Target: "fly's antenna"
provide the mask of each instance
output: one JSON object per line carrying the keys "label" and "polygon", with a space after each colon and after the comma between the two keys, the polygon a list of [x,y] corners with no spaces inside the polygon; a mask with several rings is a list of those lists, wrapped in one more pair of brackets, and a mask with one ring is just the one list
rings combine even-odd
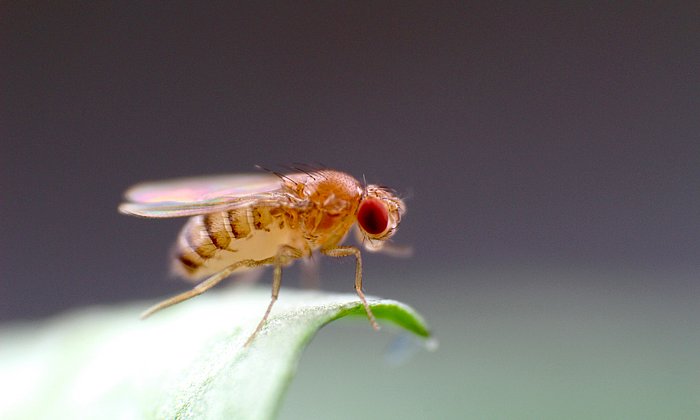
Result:
{"label": "fly's antenna", "polygon": [[273,174],[282,180],[291,182],[297,186],[297,182],[291,178],[281,173],[264,167],[260,165],[255,165],[256,168],[267,172]]}
{"label": "fly's antenna", "polygon": [[369,243],[371,247],[376,247],[376,245],[372,238],[365,236],[363,242],[363,246],[365,246],[364,244],[365,240]]}

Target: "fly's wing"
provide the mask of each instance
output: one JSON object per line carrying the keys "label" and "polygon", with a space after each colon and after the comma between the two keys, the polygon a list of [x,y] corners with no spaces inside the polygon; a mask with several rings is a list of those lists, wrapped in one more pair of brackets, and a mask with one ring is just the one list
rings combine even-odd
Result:
{"label": "fly's wing", "polygon": [[171,180],[142,183],[130,188],[125,194],[126,202],[119,206],[119,212],[126,214],[150,218],[167,218],[192,216],[259,204],[266,204],[273,205],[288,197],[286,193],[282,192],[282,181],[277,176],[269,174],[238,174],[175,179]]}

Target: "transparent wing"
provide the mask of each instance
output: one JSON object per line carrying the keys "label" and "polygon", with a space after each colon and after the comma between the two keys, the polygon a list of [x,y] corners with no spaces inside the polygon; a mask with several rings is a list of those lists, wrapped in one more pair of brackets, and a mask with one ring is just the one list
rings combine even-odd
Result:
{"label": "transparent wing", "polygon": [[289,198],[285,195],[280,193],[268,193],[244,198],[228,197],[191,203],[171,202],[149,203],[124,203],[119,206],[119,211],[124,214],[150,218],[163,218],[186,217],[223,211],[231,210],[237,208],[258,205],[268,205],[273,206],[282,203],[284,199]]}
{"label": "transparent wing", "polygon": [[240,196],[273,191],[280,188],[281,182],[279,178],[271,174],[235,174],[233,175],[222,175],[181,178],[141,183],[129,188],[125,193],[126,200],[135,203],[181,202],[195,202],[222,196]]}
{"label": "transparent wing", "polygon": [[[238,174],[176,179],[138,184],[126,191],[125,196],[127,201],[119,206],[119,211],[125,214],[154,218],[183,217],[228,210],[241,207],[263,204],[273,205],[289,198],[281,191],[282,181],[277,176],[270,174]],[[296,174],[292,176],[299,178]]]}

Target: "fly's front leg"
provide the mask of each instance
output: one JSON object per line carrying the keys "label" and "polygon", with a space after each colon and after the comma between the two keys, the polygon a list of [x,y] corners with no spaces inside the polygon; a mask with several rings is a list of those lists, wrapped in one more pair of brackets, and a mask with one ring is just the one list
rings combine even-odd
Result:
{"label": "fly's front leg", "polygon": [[280,247],[275,257],[272,258],[274,265],[274,269],[271,298],[270,302],[263,317],[258,324],[254,331],[245,342],[244,347],[249,346],[252,341],[262,328],[270,314],[272,308],[278,297],[281,285],[282,273],[282,266],[288,263],[290,259],[302,258],[303,254],[299,249],[286,245],[281,247]]}
{"label": "fly's front leg", "polygon": [[359,249],[353,246],[338,246],[338,247],[326,249],[322,249],[321,252],[326,255],[333,257],[339,257],[356,256],[355,289],[355,290],[361,301],[365,309],[372,327],[376,330],[379,330],[379,327],[364,294],[362,283],[362,266],[361,253]]}

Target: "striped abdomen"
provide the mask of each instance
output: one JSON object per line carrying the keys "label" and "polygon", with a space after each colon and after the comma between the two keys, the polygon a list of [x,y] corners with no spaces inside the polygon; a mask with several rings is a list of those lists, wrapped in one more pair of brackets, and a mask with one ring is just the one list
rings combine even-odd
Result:
{"label": "striped abdomen", "polygon": [[260,260],[273,257],[281,245],[297,245],[294,215],[279,207],[248,207],[222,212],[200,215],[190,218],[182,230],[175,248],[173,266],[175,272],[186,277],[195,279],[218,272],[235,262],[246,259]]}

